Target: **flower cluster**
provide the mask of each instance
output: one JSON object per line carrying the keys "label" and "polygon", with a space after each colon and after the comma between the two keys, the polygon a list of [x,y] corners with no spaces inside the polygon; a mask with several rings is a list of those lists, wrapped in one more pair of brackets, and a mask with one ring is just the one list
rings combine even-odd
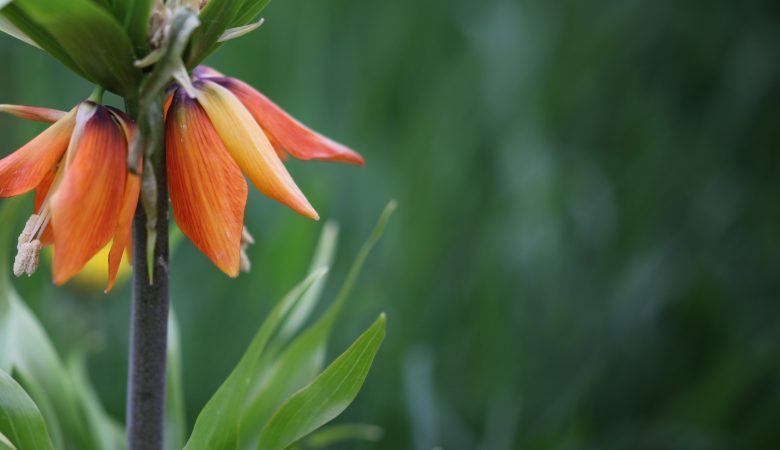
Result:
{"label": "flower cluster", "polygon": [[[311,130],[286,113],[262,94],[239,80],[225,76],[210,68],[199,66],[192,72],[192,85],[186,90],[175,83],[169,90],[165,112],[165,141],[168,180],[174,217],[181,230],[220,269],[232,278],[249,265],[243,251],[251,239],[244,227],[244,211],[248,190],[244,175],[261,192],[309,218],[318,219],[318,215],[291,177],[283,162],[288,155],[304,160],[321,159],[363,165],[363,159],[359,154]],[[141,182],[127,167],[128,149],[136,128],[131,119],[121,111],[86,100],[68,112],[14,105],[0,105],[0,110],[23,118],[53,123],[24,147],[0,160],[0,197],[12,197],[35,190],[35,209],[19,238],[14,270],[17,275],[33,273],[37,267],[41,248],[52,244],[54,251],[52,267],[54,283],[61,284],[73,277],[97,252],[110,243],[107,290],[111,290],[123,253],[130,250],[132,220],[138,201]]]}

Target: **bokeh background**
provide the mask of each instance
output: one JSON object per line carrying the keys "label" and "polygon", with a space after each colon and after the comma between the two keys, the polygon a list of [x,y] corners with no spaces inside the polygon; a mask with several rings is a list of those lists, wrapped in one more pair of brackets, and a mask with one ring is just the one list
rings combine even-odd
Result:
{"label": "bokeh background", "polygon": [[[597,0],[593,1],[439,0],[276,0],[265,10],[266,24],[250,36],[224,46],[208,63],[257,87],[307,124],[363,152],[366,168],[291,160],[289,168],[322,216],[341,223],[339,252],[326,299],[331,299],[350,262],[386,201],[396,197],[400,207],[365,271],[331,342],[330,355],[338,354],[382,310],[390,317],[387,338],[362,393],[341,420],[380,424],[386,433],[379,443],[357,443],[343,448],[408,449],[773,449],[780,445],[780,147],[780,6],[777,2]],[[171,296],[183,332],[185,385],[190,422],[236,362],[271,305],[303,276],[322,224],[310,222],[254,192],[249,199],[247,222],[258,243],[249,250],[255,267],[250,275],[228,280],[185,240],[172,260]],[[124,413],[129,286],[108,295],[74,284],[55,290],[46,270],[16,284],[64,351],[75,341],[91,345],[90,373],[108,410],[121,419]],[[41,52],[5,36],[0,37],[0,102],[70,108],[92,89]],[[42,127],[4,116],[0,121],[0,154],[8,154]]]}

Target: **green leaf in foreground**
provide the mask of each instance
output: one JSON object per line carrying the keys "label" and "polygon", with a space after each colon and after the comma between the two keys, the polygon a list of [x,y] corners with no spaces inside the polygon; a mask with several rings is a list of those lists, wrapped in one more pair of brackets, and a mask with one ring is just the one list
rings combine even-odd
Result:
{"label": "green leaf in foreground", "polygon": [[383,313],[357,340],[308,386],[299,391],[286,401],[261,432],[258,449],[267,450],[282,450],[336,417],[353,401],[365,380],[374,358],[385,335],[385,317]]}
{"label": "green leaf in foreground", "polygon": [[18,383],[8,374],[4,371],[0,371],[0,431],[18,450],[44,450],[53,449],[43,418],[35,404]]}
{"label": "green leaf in foreground", "polygon": [[[328,339],[334,323],[346,302],[369,254],[382,235],[396,207],[396,203],[392,201],[385,207],[369,237],[358,253],[336,298],[322,317],[298,336],[276,356],[271,363],[258,368],[254,378],[261,381],[247,403],[240,430],[242,445],[257,440],[259,432],[277,409],[292,394],[312,381],[323,368]],[[276,342],[296,333],[311,311],[318,298],[311,299],[313,305],[307,305],[308,298],[318,287],[317,282],[296,306],[290,314],[285,325],[291,325],[287,334],[288,328],[283,325],[271,348],[280,346],[286,342]],[[312,270],[332,260],[337,236],[335,226],[329,228],[326,224],[312,262]],[[302,318],[295,313],[301,312]]]}
{"label": "green leaf in foreground", "polygon": [[[10,370],[34,402],[45,421],[49,439],[59,448],[75,448],[81,450],[108,450],[121,447],[114,445],[117,427],[100,407],[85,378],[79,379],[62,361],[41,324],[14,290],[9,279],[11,255],[9,234],[14,223],[16,208],[20,203],[17,199],[6,201],[0,211],[0,342],[1,362],[6,373]],[[112,435],[95,431],[104,429]],[[21,450],[38,447],[20,447]]]}
{"label": "green leaf in foreground", "polygon": [[250,387],[255,367],[272,335],[289,312],[316,280],[323,276],[326,270],[319,270],[308,277],[291,291],[275,306],[262,325],[236,367],[210,400],[198,416],[191,436],[184,448],[186,450],[203,450],[210,449],[217,450],[237,448],[240,415]]}

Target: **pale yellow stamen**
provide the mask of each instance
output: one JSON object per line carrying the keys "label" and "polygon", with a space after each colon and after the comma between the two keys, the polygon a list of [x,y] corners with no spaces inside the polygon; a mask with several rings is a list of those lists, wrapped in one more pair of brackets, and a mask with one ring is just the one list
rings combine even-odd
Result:
{"label": "pale yellow stamen", "polygon": [[16,276],[21,276],[22,274],[31,275],[35,272],[38,266],[41,247],[41,243],[40,239],[50,219],[50,214],[47,206],[44,204],[38,214],[31,215],[17,241],[17,254],[14,261],[13,271]]}
{"label": "pale yellow stamen", "polygon": [[38,221],[40,216],[36,214],[32,214],[27,221],[23,230],[19,237],[18,236],[17,250],[19,250],[22,244],[29,242],[34,238],[35,234],[36,224]]}
{"label": "pale yellow stamen", "polygon": [[21,243],[16,256],[13,269],[15,276],[20,276],[23,274],[30,276],[35,272],[39,264],[40,257],[41,243],[39,239],[35,239],[30,242]]}

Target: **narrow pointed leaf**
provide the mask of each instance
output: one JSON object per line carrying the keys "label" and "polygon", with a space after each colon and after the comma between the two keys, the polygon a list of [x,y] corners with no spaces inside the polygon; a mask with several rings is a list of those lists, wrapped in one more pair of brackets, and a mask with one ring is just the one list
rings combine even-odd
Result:
{"label": "narrow pointed leaf", "polygon": [[251,376],[254,372],[254,368],[263,353],[269,340],[289,311],[318,278],[324,275],[324,270],[311,275],[291,291],[275,306],[262,325],[236,367],[206,405],[197,418],[191,435],[184,450],[217,450],[237,448],[240,414],[252,381]]}
{"label": "narrow pointed leaf", "polygon": [[383,313],[367,331],[363,334],[319,376],[309,385],[295,394],[283,405],[262,430],[257,448],[263,450],[283,450],[297,441],[331,420],[343,412],[354,399],[362,386],[385,334],[385,317]]}
{"label": "narrow pointed leaf", "polygon": [[[390,202],[383,211],[368,239],[364,244],[353,263],[336,299],[323,316],[283,350],[273,363],[258,367],[258,372],[255,378],[262,380],[262,384],[255,389],[255,393],[248,402],[242,421],[242,442],[257,438],[258,432],[285,399],[311,381],[322,368],[328,339],[334,323],[345,303],[361,271],[367,257],[382,235],[391,216],[395,209],[395,202]],[[272,348],[277,348],[287,343],[283,340],[296,333],[306,318],[295,315],[304,314],[307,318],[310,311],[303,311],[314,306],[305,304],[308,300],[316,304],[317,298],[308,298],[318,291],[315,285],[296,306],[272,344]],[[312,262],[312,269],[332,259],[336,240],[335,229],[328,230],[327,224]]]}
{"label": "narrow pointed leaf", "polygon": [[18,449],[29,449],[42,450],[53,449],[44,421],[36,405],[19,384],[5,371],[0,371],[0,432]]}

